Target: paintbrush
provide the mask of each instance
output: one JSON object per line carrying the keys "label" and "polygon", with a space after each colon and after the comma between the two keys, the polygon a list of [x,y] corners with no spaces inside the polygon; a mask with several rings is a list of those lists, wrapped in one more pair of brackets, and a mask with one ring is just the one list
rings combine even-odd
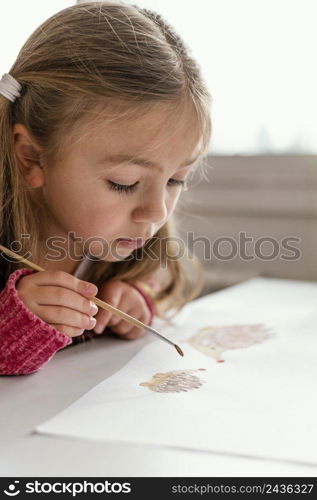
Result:
{"label": "paintbrush", "polygon": [[[171,340],[161,334],[155,329],[138,320],[132,316],[109,304],[103,301],[96,297],[92,297],[88,299],[93,301],[96,305],[104,309],[109,311],[125,320],[129,323],[134,325],[140,328],[143,328],[147,331],[155,335],[162,340],[163,340],[173,346],[180,355],[184,356],[183,352],[180,347]],[[26,264],[33,269],[37,271],[46,271],[43,268],[14,252],[8,249],[0,244],[0,249],[8,255]]]}

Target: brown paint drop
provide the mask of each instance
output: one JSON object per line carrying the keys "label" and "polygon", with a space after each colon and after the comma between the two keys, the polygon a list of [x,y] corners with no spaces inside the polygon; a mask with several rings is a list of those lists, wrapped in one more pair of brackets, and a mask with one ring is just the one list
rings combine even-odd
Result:
{"label": "brown paint drop", "polygon": [[[164,373],[159,373],[155,374],[149,382],[140,383],[140,386],[148,387],[151,390],[157,392],[171,393],[178,392],[188,392],[189,390],[196,389],[200,388],[205,381],[193,374],[198,370],[192,370],[188,369],[186,370],[180,370],[172,371]],[[204,368],[199,370],[205,370]]]}
{"label": "brown paint drop", "polygon": [[213,326],[201,328],[198,332],[187,340],[190,345],[207,356],[215,358],[217,362],[221,363],[225,361],[222,358],[222,353],[227,350],[245,348],[261,343],[273,337],[273,333],[263,324],[250,324],[248,325],[239,325],[217,326]]}

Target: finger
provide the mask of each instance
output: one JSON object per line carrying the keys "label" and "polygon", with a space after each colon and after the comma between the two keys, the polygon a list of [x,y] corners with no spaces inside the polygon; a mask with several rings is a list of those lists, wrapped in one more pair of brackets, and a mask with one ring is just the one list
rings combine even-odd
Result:
{"label": "finger", "polygon": [[49,285],[54,286],[61,286],[77,292],[83,295],[88,296],[95,296],[98,292],[98,288],[93,284],[89,282],[83,281],[68,273],[63,271],[58,270],[56,271],[49,271],[39,272],[32,275],[32,283],[41,286],[45,286]]}
{"label": "finger", "polygon": [[134,306],[130,307],[129,312],[128,314],[137,319],[143,323],[147,325],[149,324],[151,318],[151,314],[149,309],[145,302],[144,302],[142,298],[142,303],[138,301]]}
{"label": "finger", "polygon": [[137,327],[134,327],[130,332],[125,335],[124,334],[121,338],[128,340],[133,340],[141,337],[145,335],[146,334],[146,330],[145,329],[141,329]]}
{"label": "finger", "polygon": [[63,287],[47,286],[39,288],[40,292],[40,297],[35,297],[35,301],[38,305],[47,306],[47,305],[54,306],[64,306],[71,309],[76,310],[83,313],[91,316],[95,316],[98,312],[98,308],[96,304],[85,297],[78,293]]}
{"label": "finger", "polygon": [[110,327],[114,327],[120,324],[121,323],[126,322],[126,321],[122,319],[122,318],[118,316],[113,314],[111,317],[111,318],[108,323],[109,328]]}
{"label": "finger", "polygon": [[[128,323],[129,322],[123,322],[121,325],[121,323],[117,326],[115,327],[114,331],[121,336],[127,336],[132,335],[131,339],[132,338],[137,338],[137,337],[142,335],[145,333],[145,329]],[[129,314],[137,319],[143,323],[146,324],[147,315],[142,315],[144,316],[139,317],[138,310],[133,310],[129,311],[128,315]],[[123,324],[125,323],[128,325],[127,327]]]}
{"label": "finger", "polygon": [[146,305],[146,309],[141,319],[139,320],[142,321],[145,325],[149,326],[151,318],[151,314],[147,306]]}
{"label": "finger", "polygon": [[96,322],[95,318],[90,316],[66,307],[60,306],[38,306],[38,316],[44,321],[48,323],[60,324],[81,329],[85,329],[90,330],[95,326]]}
{"label": "finger", "polygon": [[[132,324],[125,320],[121,320],[115,327],[114,332],[120,334],[127,334],[131,332],[135,327],[136,326]],[[127,314],[128,314],[136,319],[137,319],[143,323],[148,324],[144,322],[148,319],[146,313],[141,316],[140,315],[140,307],[128,310]],[[140,328],[136,327],[138,329],[142,329]],[[109,326],[111,326],[110,323]]]}
{"label": "finger", "polygon": [[[121,299],[116,307],[122,311],[136,318],[144,313],[145,309],[143,305],[140,301],[138,291],[137,293],[138,295],[132,296],[130,290],[129,293],[124,293],[121,298]],[[108,324],[110,326],[116,326],[122,321],[122,317],[112,314],[111,318]],[[133,315],[137,313],[138,316]],[[132,313],[133,310],[133,314]]]}
{"label": "finger", "polygon": [[121,322],[122,318],[117,316],[112,313],[109,312],[109,316],[100,314],[100,307],[99,310],[98,316],[94,317],[96,318],[96,325],[94,328],[94,332],[97,334],[101,334],[106,327],[107,326],[114,326]]}
{"label": "finger", "polygon": [[[114,313],[112,313],[110,318],[108,322],[107,321],[107,326],[112,327],[116,326],[122,323],[122,324],[125,323],[129,324],[126,320],[122,319],[122,317]],[[121,301],[119,309],[124,311],[124,307],[121,306]]]}
{"label": "finger", "polygon": [[127,340],[135,340],[142,337],[146,334],[145,330],[142,330],[138,332],[132,332],[130,333],[126,336]]}
{"label": "finger", "polygon": [[[109,282],[109,286],[105,287],[100,298],[102,300],[117,308],[121,308],[119,306],[123,291],[120,282]],[[110,322],[111,320],[113,325],[117,324],[122,319],[111,312],[100,307],[96,318],[96,326],[94,330],[95,333],[101,333],[106,326],[110,326]]]}
{"label": "finger", "polygon": [[94,329],[95,333],[100,333],[108,324],[112,315],[111,311],[106,311],[99,307],[98,313],[95,317],[96,321],[96,326]]}
{"label": "finger", "polygon": [[57,324],[51,324],[49,325],[53,327],[57,330],[67,336],[72,338],[80,335],[84,333],[85,329],[81,329],[65,325]]}
{"label": "finger", "polygon": [[109,325],[114,332],[121,335],[124,335],[130,332],[134,327],[133,325],[124,320],[121,320],[117,325],[113,326],[111,326]]}

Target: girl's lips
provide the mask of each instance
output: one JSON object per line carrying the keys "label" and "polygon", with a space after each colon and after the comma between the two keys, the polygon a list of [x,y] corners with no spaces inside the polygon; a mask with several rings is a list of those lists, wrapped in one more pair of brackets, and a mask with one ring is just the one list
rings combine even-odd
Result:
{"label": "girl's lips", "polygon": [[119,238],[117,241],[119,245],[129,248],[138,248],[144,245],[146,241],[147,240],[141,239],[143,238],[133,239],[123,239]]}

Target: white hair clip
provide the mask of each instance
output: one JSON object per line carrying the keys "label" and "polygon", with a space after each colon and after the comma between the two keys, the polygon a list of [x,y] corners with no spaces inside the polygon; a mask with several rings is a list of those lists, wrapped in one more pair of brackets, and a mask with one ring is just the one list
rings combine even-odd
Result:
{"label": "white hair clip", "polygon": [[18,96],[19,98],[20,96],[20,92],[22,88],[21,84],[13,77],[10,74],[4,73],[0,81],[0,94],[1,94],[12,102],[14,102]]}

